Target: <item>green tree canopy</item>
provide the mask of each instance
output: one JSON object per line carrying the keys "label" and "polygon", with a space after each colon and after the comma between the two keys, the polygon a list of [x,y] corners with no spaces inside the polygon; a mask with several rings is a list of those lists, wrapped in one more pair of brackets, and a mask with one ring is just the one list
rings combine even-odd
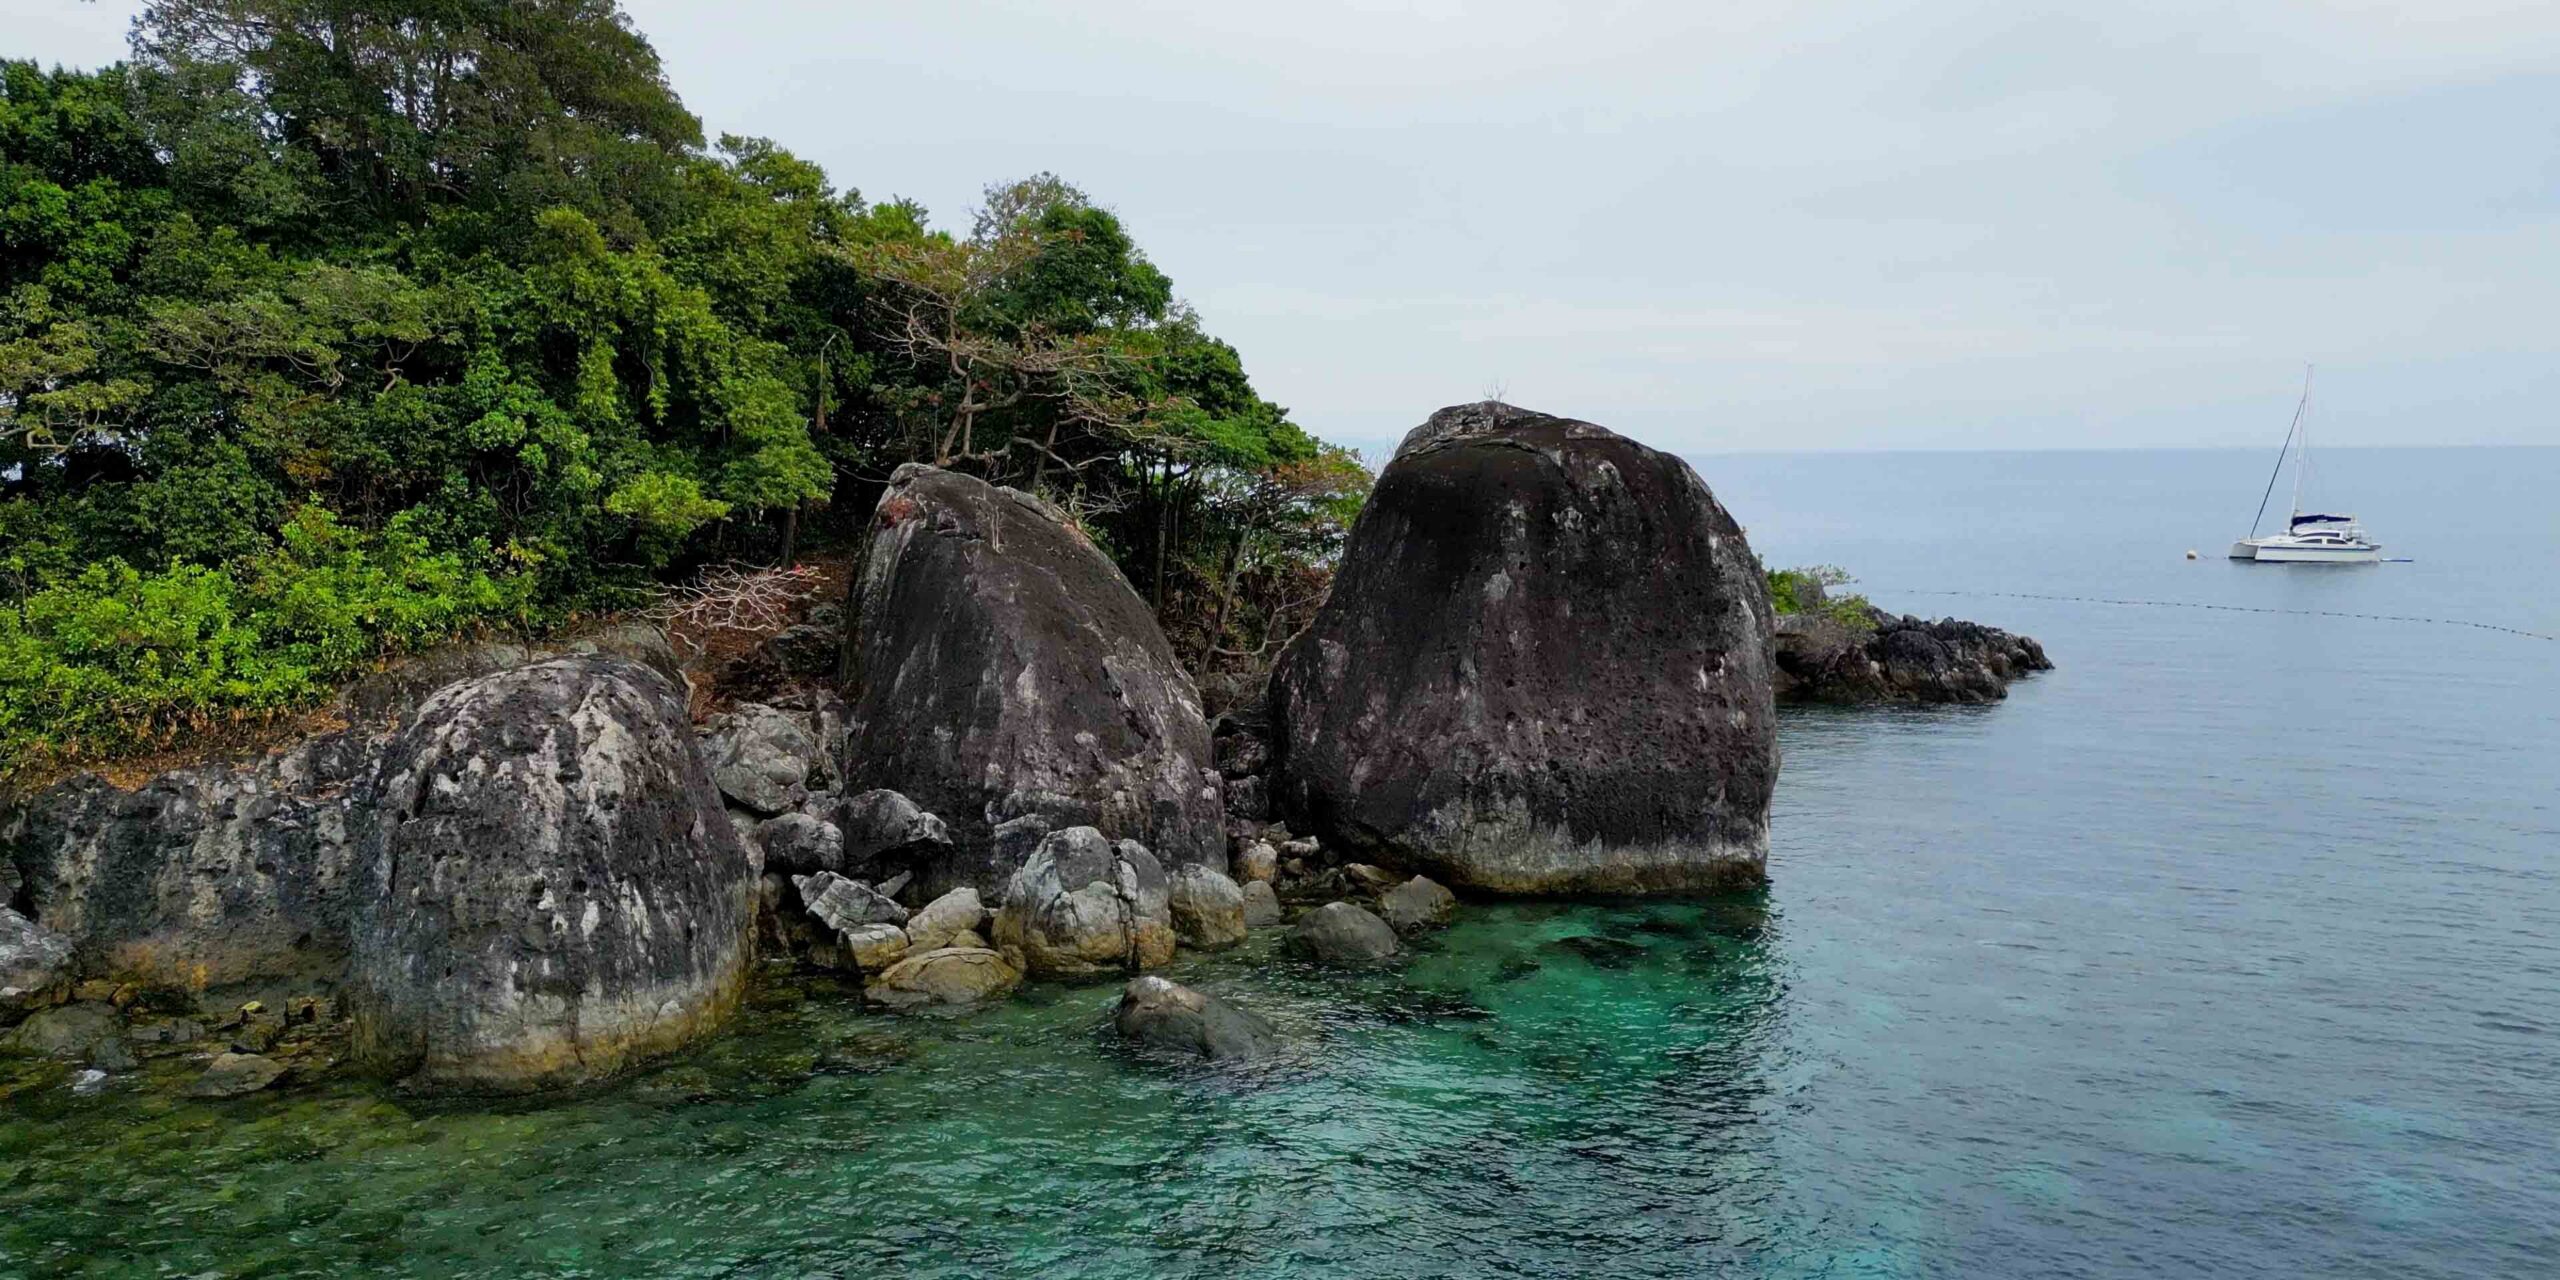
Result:
{"label": "green tree canopy", "polygon": [[1236,350],[1208,334],[1116,215],[1052,174],[991,187],[964,234],[938,229],[912,201],[870,202],[770,140],[703,136],[648,44],[610,0],[152,0],[135,22],[130,63],[87,72],[0,61],[0,588],[0,774],[42,750],[109,751],[206,722],[292,707],[360,663],[473,626],[544,627],[577,612],[625,607],[710,562],[782,555],[806,516],[823,536],[857,536],[876,486],[902,461],[934,461],[1057,496],[1126,564],[1195,661],[1267,645],[1289,613],[1255,597],[1292,571],[1321,574],[1366,476],[1255,393]]}

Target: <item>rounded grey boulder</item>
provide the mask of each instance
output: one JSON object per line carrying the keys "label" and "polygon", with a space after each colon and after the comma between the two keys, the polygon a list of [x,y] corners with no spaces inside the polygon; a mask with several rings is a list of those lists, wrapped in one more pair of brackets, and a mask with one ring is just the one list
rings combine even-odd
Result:
{"label": "rounded grey boulder", "polygon": [[5,906],[0,906],[0,1011],[28,1007],[67,981],[73,948],[69,940],[38,925]]}
{"label": "rounded grey boulder", "polygon": [[1265,1056],[1275,1047],[1278,1038],[1271,1024],[1258,1016],[1233,1007],[1222,1000],[1158,976],[1145,975],[1128,983],[1114,1013],[1114,1025],[1119,1034],[1133,1043],[1216,1060],[1239,1060]]}
{"label": "rounded grey boulder", "polygon": [[1031,496],[933,467],[910,464],[897,469],[876,508],[874,537],[853,598],[844,670],[851,704],[843,759],[847,792],[893,787],[948,824],[952,850],[939,867],[917,864],[919,890],[932,895],[964,883],[994,896],[1020,865],[1021,846],[998,841],[997,827],[1036,814],[1052,829],[1090,825],[1112,839],[1137,839],[1169,866],[1224,865],[1224,815],[1208,729],[1196,690],[1147,609],[1109,558],[1060,512]]}
{"label": "rounded grey boulder", "polygon": [[1279,923],[1282,917],[1281,907],[1276,892],[1268,880],[1247,881],[1241,888],[1243,919],[1248,928],[1265,927]]}
{"label": "rounded grey boulder", "polygon": [[784,874],[804,874],[821,871],[837,872],[845,869],[843,832],[834,824],[805,813],[792,812],[768,819],[754,827],[751,839],[762,849],[764,869]]}
{"label": "rounded grey boulder", "polygon": [[893,963],[866,986],[865,997],[873,1003],[893,1009],[905,1010],[941,1005],[969,1005],[1001,998],[1020,984],[1023,974],[1004,955],[987,948],[958,946],[911,954]]}
{"label": "rounded grey boulder", "polygon": [[706,724],[702,747],[718,789],[729,798],[760,814],[778,814],[798,803],[807,794],[812,768],[824,768],[818,741],[791,714],[771,706],[749,702]]}
{"label": "rounded grey boulder", "polygon": [[433,694],[383,751],[357,858],[360,881],[347,992],[356,1058],[370,1068],[427,1086],[512,1091],[601,1077],[642,1056],[677,1046],[719,1024],[737,1005],[749,964],[755,874],[692,738],[682,694],[658,672],[620,658],[568,657],[461,682]]}
{"label": "rounded grey boulder", "polygon": [[1686,463],[1591,424],[1489,403],[1445,409],[1407,436],[1358,518],[1326,605],[1280,658],[1273,681],[1278,796],[1293,825],[1460,888],[1511,894],[1685,892],[1757,882],[1765,875],[1768,806],[1778,769],[1772,692],[1771,611],[1765,580],[1740,528]]}
{"label": "rounded grey boulder", "polygon": [[1150,852],[1134,841],[1111,842],[1093,827],[1073,827],[1044,837],[1024,866],[1011,877],[993,925],[996,946],[1019,950],[1034,976],[1060,977],[1136,971],[1169,963],[1176,949],[1167,876]]}
{"label": "rounded grey boulder", "polygon": [[1217,870],[1194,865],[1170,873],[1169,900],[1173,927],[1181,944],[1204,950],[1224,949],[1241,943],[1246,937],[1245,896],[1236,882]]}
{"label": "rounded grey boulder", "polygon": [[1288,948],[1293,954],[1325,963],[1350,966],[1373,965],[1394,957],[1399,949],[1394,930],[1378,916],[1351,903],[1336,901],[1302,914],[1288,937]]}
{"label": "rounded grey boulder", "polygon": [[1378,913],[1400,935],[1410,936],[1445,926],[1454,915],[1457,904],[1456,898],[1447,888],[1425,877],[1415,875],[1379,897]]}

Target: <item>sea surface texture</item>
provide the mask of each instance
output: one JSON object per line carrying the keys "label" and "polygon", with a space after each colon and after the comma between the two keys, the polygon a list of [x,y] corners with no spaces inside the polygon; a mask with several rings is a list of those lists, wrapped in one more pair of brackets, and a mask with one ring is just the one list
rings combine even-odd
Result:
{"label": "sea surface texture", "polygon": [[1172,974],[1273,1017],[1293,1049],[1248,1071],[1165,1066],[1119,1049],[1104,1026],[1115,985],[1037,986],[1005,1008],[963,1018],[871,1018],[834,990],[769,990],[738,1033],[602,1090],[530,1103],[425,1103],[350,1084],[211,1104],[125,1084],[88,1097],[51,1083],[0,1102],[0,1273],[16,1275],[2050,1277],[2551,1275],[2560,1265],[2560,642],[2465,623],[2560,636],[2560,449],[2324,452],[2324,499],[2357,512],[2407,565],[2290,568],[2226,563],[2272,459],[2234,452],[1704,457],[1697,462],[1771,564],[1838,563],[1889,609],[1972,618],[2037,635],[2060,665],[1990,708],[1787,712],[1767,893],[1678,905],[1476,905],[1397,972],[1345,977],[1280,960],[1267,933],[1241,953],[1184,960]]}

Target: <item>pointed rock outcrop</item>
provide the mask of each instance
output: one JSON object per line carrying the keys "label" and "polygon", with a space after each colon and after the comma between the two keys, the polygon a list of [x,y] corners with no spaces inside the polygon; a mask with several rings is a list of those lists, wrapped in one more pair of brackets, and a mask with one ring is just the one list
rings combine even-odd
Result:
{"label": "pointed rock outcrop", "polygon": [[1281,657],[1273,682],[1280,802],[1290,821],[1369,859],[1477,892],[1528,894],[1683,892],[1754,883],[1764,876],[1768,806],[1778,767],[1772,693],[1771,609],[1763,573],[1736,523],[1686,462],[1591,424],[1489,403],[1445,409],[1409,435],[1382,474],[1353,531],[1327,604]]}
{"label": "pointed rock outcrop", "polygon": [[[1149,612],[1108,557],[1059,511],[1034,497],[949,471],[910,463],[896,471],[876,510],[874,539],[853,597],[845,665],[851,704],[843,768],[848,793],[891,787],[948,824],[951,848],[917,861],[918,890],[930,896],[964,884],[995,897],[1042,833],[1081,825],[1146,845],[1166,866],[1225,865],[1223,802],[1199,697]],[[999,840],[997,828],[1025,819],[1037,820],[1027,839]]]}

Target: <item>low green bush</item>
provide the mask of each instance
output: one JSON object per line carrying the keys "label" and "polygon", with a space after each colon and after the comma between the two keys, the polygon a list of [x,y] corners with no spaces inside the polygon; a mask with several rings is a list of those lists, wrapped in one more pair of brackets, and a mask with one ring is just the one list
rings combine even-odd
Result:
{"label": "low green bush", "polygon": [[162,571],[143,572],[117,558],[101,561],[0,611],[0,779],[48,757],[107,754],[146,746],[186,729],[251,720],[310,705],[339,680],[386,655],[447,638],[475,624],[523,612],[522,579],[495,578],[465,554],[433,552],[397,518],[378,535],[365,536],[340,525],[325,508],[309,504],[290,517],[272,549],[217,568],[174,561]]}
{"label": "low green bush", "polygon": [[1844,570],[1834,566],[1818,565],[1765,571],[1774,611],[1782,616],[1812,612],[1859,631],[1874,629],[1870,602],[1860,593],[1832,594],[1832,589],[1850,584],[1856,580]]}

